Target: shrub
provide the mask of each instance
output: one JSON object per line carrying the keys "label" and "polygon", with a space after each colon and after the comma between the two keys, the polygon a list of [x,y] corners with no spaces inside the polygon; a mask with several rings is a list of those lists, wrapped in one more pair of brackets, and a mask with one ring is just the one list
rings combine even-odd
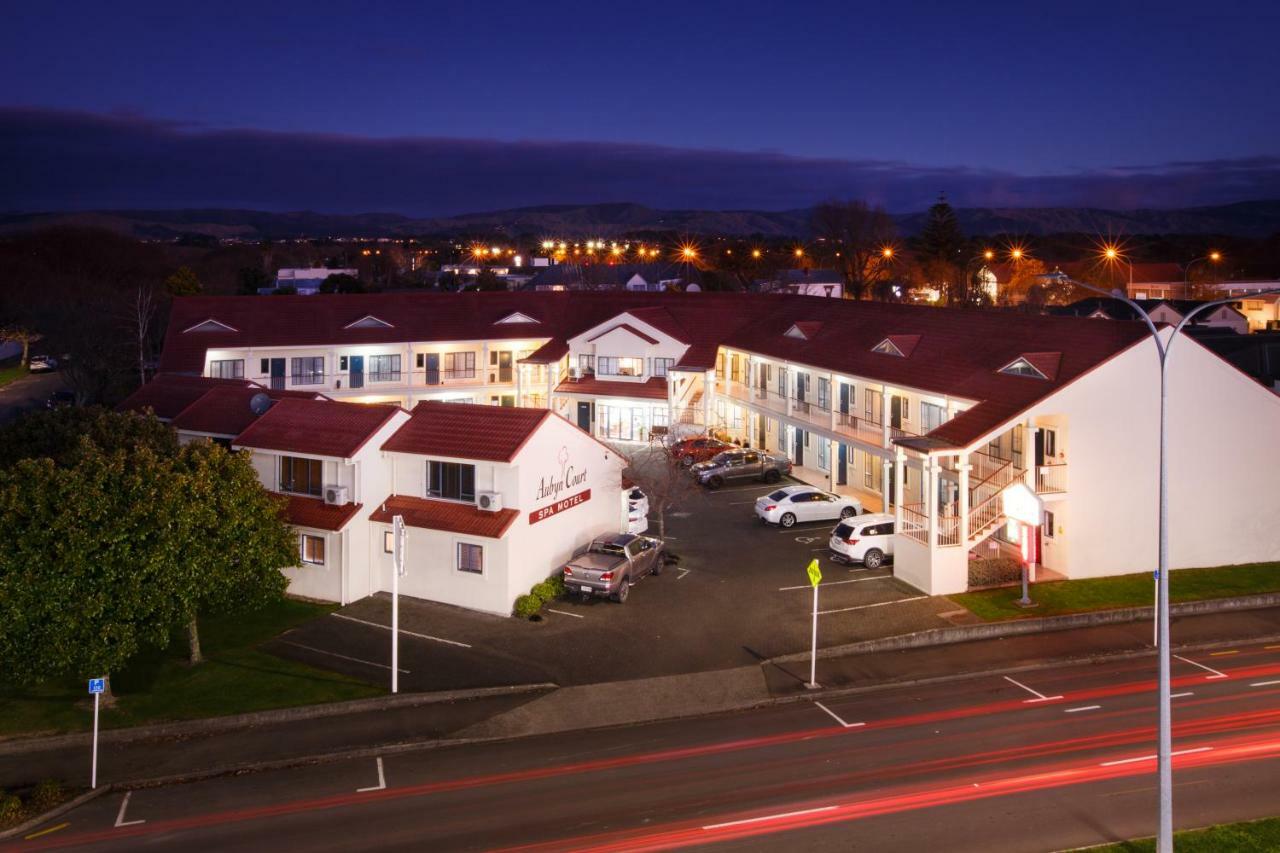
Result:
{"label": "shrub", "polygon": [[52,779],[44,779],[36,785],[28,799],[28,804],[33,812],[40,813],[47,811],[60,803],[64,797],[64,792],[60,783]]}
{"label": "shrub", "polygon": [[567,591],[563,576],[558,574],[548,579],[546,583],[550,584],[554,592],[554,598],[559,598],[564,596]]}
{"label": "shrub", "polygon": [[1012,583],[1018,581],[1021,575],[1021,564],[1017,559],[1009,557],[993,557],[973,560],[969,564],[969,586],[974,587],[981,587]]}
{"label": "shrub", "polygon": [[16,795],[0,792],[0,827],[18,823],[24,817],[24,809],[21,801]]}
{"label": "shrub", "polygon": [[538,613],[542,609],[543,602],[535,595],[526,594],[518,597],[515,602],[514,611],[515,615],[521,618],[530,618]]}
{"label": "shrub", "polygon": [[558,592],[550,580],[537,583],[533,586],[530,594],[544,604],[555,600],[558,596]]}

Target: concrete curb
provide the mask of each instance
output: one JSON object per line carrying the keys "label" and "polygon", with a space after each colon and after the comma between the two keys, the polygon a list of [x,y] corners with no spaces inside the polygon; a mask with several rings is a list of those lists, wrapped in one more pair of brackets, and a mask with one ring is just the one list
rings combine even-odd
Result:
{"label": "concrete curb", "polygon": [[[399,708],[555,690],[559,685],[545,682],[531,684],[422,693],[412,693],[316,705],[303,706],[181,722],[102,730],[99,737],[100,743],[121,743],[170,737],[197,736],[273,723],[315,719]],[[42,751],[91,743],[92,734],[88,732],[44,737],[16,738],[0,741],[0,756]]]}
{"label": "concrete curb", "polygon": [[[818,649],[818,658],[841,657],[858,654],[909,649],[974,641],[1132,622],[1152,618],[1153,607],[1141,607],[1094,611],[1060,616],[1020,619],[934,629]],[[1171,606],[1171,616],[1191,615],[1241,610],[1270,608],[1280,606],[1280,593],[1267,593],[1250,596],[1185,602]],[[767,663],[792,663],[810,660],[811,654],[806,651],[770,658]]]}
{"label": "concrete curb", "polygon": [[99,786],[84,793],[22,823],[0,832],[0,840],[16,837],[28,832],[45,823],[90,801],[115,789],[115,785],[108,783]]}

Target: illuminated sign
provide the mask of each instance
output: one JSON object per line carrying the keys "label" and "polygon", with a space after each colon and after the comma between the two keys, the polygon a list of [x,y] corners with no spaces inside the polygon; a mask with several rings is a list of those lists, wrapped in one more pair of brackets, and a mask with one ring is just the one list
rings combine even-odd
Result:
{"label": "illuminated sign", "polygon": [[585,502],[590,499],[591,492],[590,487],[561,499],[561,494],[573,488],[585,485],[587,478],[587,469],[578,469],[570,463],[570,456],[567,447],[562,447],[557,456],[560,469],[557,475],[540,477],[535,494],[535,500],[552,499],[552,503],[529,513],[529,523],[533,524]]}
{"label": "illuminated sign", "polygon": [[592,492],[588,489],[558,501],[548,506],[532,511],[529,515],[529,524],[534,524],[561,512],[588,501]]}
{"label": "illuminated sign", "polygon": [[1023,482],[1018,482],[1009,486],[1002,494],[1002,507],[1004,515],[1011,519],[1032,526],[1040,526],[1043,516],[1043,500],[1028,486]]}

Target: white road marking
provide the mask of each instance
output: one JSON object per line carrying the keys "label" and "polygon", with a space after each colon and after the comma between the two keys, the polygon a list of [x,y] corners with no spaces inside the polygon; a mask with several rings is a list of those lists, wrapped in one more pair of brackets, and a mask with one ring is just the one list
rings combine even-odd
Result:
{"label": "white road marking", "polygon": [[[398,631],[401,634],[431,641],[447,644],[464,648],[472,648],[469,644],[414,632],[402,628]],[[338,613],[330,613],[331,616],[353,622],[383,629],[384,630],[391,631],[390,626],[375,622],[361,619]]]}
{"label": "white road marking", "polygon": [[[820,584],[824,587],[834,585],[877,580],[891,577],[891,575],[882,575],[838,581],[830,581]],[[802,585],[792,586],[777,589],[779,591],[811,590],[811,584],[806,584]]]}
{"label": "white road marking", "polygon": [[378,785],[369,787],[358,788],[356,792],[367,792],[381,790],[386,788],[385,776],[382,757],[378,756],[376,760],[378,776]]}
{"label": "white road marking", "polygon": [[1171,694],[1170,698],[1180,698],[1194,695],[1194,691],[1187,691]]}
{"label": "white road marking", "polygon": [[1031,703],[1054,700],[1063,698],[1063,695],[1047,696],[1008,676],[1002,676],[1009,682],[1029,692],[1036,698],[1029,700],[1022,700],[1026,703]]}
{"label": "white road marking", "polygon": [[734,821],[702,826],[702,830],[711,830],[780,819],[835,810],[837,806],[828,806],[771,815]]}
{"label": "white road marking", "polygon": [[[289,641],[280,640],[281,643],[320,654],[375,667],[390,670],[391,666],[344,655]],[[398,671],[405,674],[409,674],[408,670],[401,668]]]}
{"label": "white road marking", "polygon": [[568,616],[575,618],[585,618],[582,614],[578,614],[566,611],[564,611],[548,608],[548,612]]}
{"label": "white road marking", "polygon": [[677,576],[677,580],[681,579],[685,576],[690,573],[691,570],[682,568],[678,569],[679,574]]}
{"label": "white road marking", "polygon": [[1280,680],[1269,680],[1250,684],[1251,687],[1256,687],[1271,686],[1275,685],[1280,684]]}
{"label": "white road marking", "polygon": [[929,598],[929,596],[916,596],[890,601],[849,607],[829,610],[819,611],[819,615],[826,615],[838,613],[854,611],[885,606],[894,604],[910,602]]}
{"label": "white road marking", "polygon": [[866,724],[862,722],[850,723],[845,721],[821,702],[815,700],[814,704],[824,711],[839,723],[844,728],[850,728],[861,727]]}
{"label": "white road marking", "polygon": [[1221,678],[1228,678],[1226,674],[1214,669],[1181,656],[1177,655],[1171,656],[1213,674],[1206,677],[1206,680]]}
{"label": "white road marking", "polygon": [[[1107,767],[1139,762],[1144,761],[1155,761],[1158,755],[1153,754],[1149,755],[1099,763],[1099,766]],[[1211,751],[1213,747],[1203,747],[1170,752],[1170,756],[1173,757],[1188,754]]]}
{"label": "white road marking", "polygon": [[1100,709],[1101,705],[1096,705],[1083,706],[1064,710],[1065,713],[1075,713],[1080,712]]}
{"label": "white road marking", "polygon": [[820,541],[822,537],[804,536],[797,536],[794,540],[801,544],[812,544],[813,542]]}
{"label": "white road marking", "polygon": [[114,825],[116,828],[145,823],[144,819],[131,820],[127,821],[124,819],[129,802],[131,797],[132,791],[127,791],[123,797]]}

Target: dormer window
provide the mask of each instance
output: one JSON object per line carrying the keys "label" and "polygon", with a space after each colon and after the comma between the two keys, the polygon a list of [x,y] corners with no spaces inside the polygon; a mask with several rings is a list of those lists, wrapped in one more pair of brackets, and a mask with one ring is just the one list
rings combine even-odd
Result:
{"label": "dormer window", "polygon": [[1009,375],[1030,377],[1041,379],[1048,379],[1045,375],[1025,358],[1019,357],[998,371],[1003,374]]}
{"label": "dormer window", "polygon": [[1052,381],[1056,378],[1061,360],[1061,352],[1036,352],[1032,353],[1023,353],[997,372],[1007,375],[1020,376],[1048,380]]}
{"label": "dormer window", "polygon": [[888,335],[871,349],[872,352],[906,358],[910,356],[922,337],[917,334],[910,334],[906,335]]}
{"label": "dormer window", "polygon": [[872,348],[872,352],[900,357],[905,357],[902,351],[890,340],[886,338]]}
{"label": "dormer window", "polygon": [[818,321],[801,321],[792,324],[784,333],[784,336],[801,340],[811,340],[821,329],[822,323]]}
{"label": "dormer window", "polygon": [[367,315],[343,327],[349,329],[388,328],[393,328],[392,324],[372,315]]}
{"label": "dormer window", "polygon": [[184,330],[183,334],[193,332],[237,332],[238,330],[220,321],[210,318]]}
{"label": "dormer window", "polygon": [[540,321],[522,312],[514,312],[496,321],[495,324],[520,324],[525,323],[536,324],[540,323]]}

